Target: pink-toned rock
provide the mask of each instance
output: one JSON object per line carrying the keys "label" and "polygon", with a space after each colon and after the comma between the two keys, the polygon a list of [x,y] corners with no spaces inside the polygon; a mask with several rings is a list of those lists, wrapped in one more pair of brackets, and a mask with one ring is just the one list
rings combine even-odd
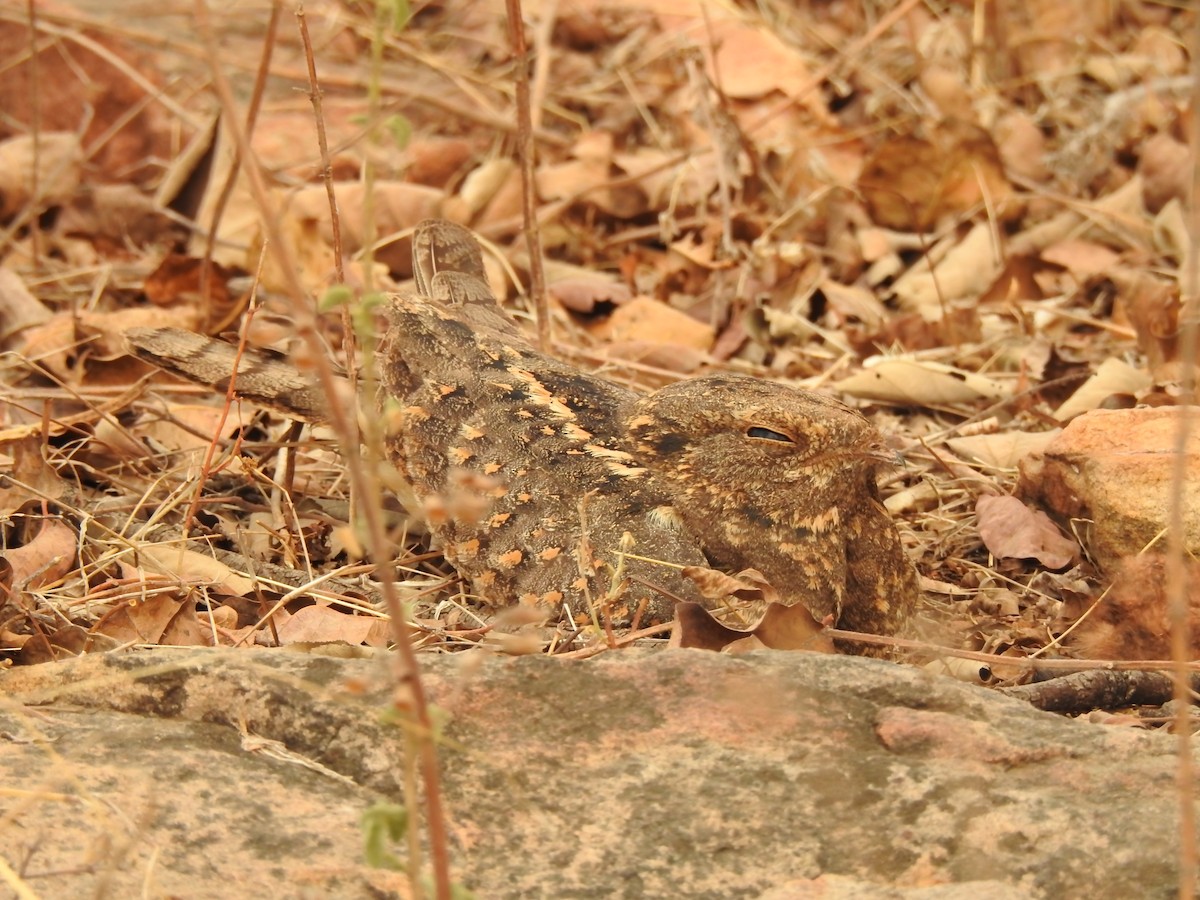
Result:
{"label": "pink-toned rock", "polygon": [[1125,410],[1096,410],[1076,418],[1041,452],[1022,460],[1019,493],[1038,501],[1070,531],[1078,534],[1101,567],[1111,572],[1122,559],[1143,552],[1166,528],[1170,501],[1176,489],[1173,474],[1179,425],[1187,409],[1193,416],[1187,448],[1187,464],[1184,482],[1187,547],[1193,552],[1200,552],[1200,408],[1162,407]]}
{"label": "pink-toned rock", "polygon": [[[893,900],[1014,900],[1032,897],[1087,897],[1094,900],[1173,896],[1178,885],[1174,739],[1170,735],[1101,727],[1037,711],[1021,702],[915,668],[838,655],[758,652],[739,657],[679,649],[659,653],[621,652],[587,662],[458,654],[424,656],[424,684],[439,709],[441,773],[454,877],[482,898],[889,898]],[[0,673],[0,821],[7,858],[20,863],[20,878],[42,897],[175,896],[190,898],[407,896],[401,875],[365,866],[359,814],[377,799],[403,804],[404,730],[382,714],[397,698],[385,660],[341,659],[281,651],[170,651],[98,655]]]}

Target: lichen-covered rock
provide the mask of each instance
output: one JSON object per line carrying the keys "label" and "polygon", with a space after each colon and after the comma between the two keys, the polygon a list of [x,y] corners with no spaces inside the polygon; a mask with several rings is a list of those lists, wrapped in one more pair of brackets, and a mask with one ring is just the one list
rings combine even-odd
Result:
{"label": "lichen-covered rock", "polygon": [[[616,654],[583,664],[540,657],[425,657],[426,688],[447,718],[441,755],[455,873],[482,897],[828,897],[965,898],[1174,896],[1177,844],[1174,742],[1169,736],[1096,726],[1036,711],[1015,700],[914,669],[872,660],[804,653],[758,653],[739,658],[687,650]],[[9,857],[24,860],[25,877],[47,896],[88,896],[103,884],[116,896],[142,890],[189,897],[357,895],[401,889],[394,876],[362,867],[356,813],[379,795],[400,803],[401,739],[378,715],[395,691],[382,660],[338,660],[276,651],[100,655],[0,674],[0,690],[9,701],[0,728],[11,740],[0,757],[0,782],[30,793],[0,797]],[[251,735],[275,739],[358,784],[240,747],[237,725],[243,720]],[[87,867],[101,844],[123,848],[110,864]]]}

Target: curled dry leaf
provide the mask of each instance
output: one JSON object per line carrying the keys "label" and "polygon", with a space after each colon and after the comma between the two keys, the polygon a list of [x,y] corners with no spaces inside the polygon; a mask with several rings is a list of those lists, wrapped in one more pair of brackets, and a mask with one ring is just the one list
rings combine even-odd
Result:
{"label": "curled dry leaf", "polygon": [[1043,432],[1009,431],[990,434],[973,435],[948,439],[947,444],[959,457],[996,469],[1013,470],[1021,459],[1035,452],[1041,452],[1061,430],[1055,429]]}
{"label": "curled dry leaf", "polygon": [[1145,141],[1140,150],[1138,172],[1142,179],[1143,196],[1146,208],[1153,213],[1157,213],[1172,199],[1182,200],[1188,195],[1192,170],[1191,153],[1187,145],[1164,133],[1157,133]]}
{"label": "curled dry leaf", "polygon": [[725,652],[742,652],[763,647],[782,650],[811,650],[819,652],[834,652],[832,641],[822,634],[823,628],[802,604],[785,605],[778,602],[779,592],[755,569],[746,569],[733,576],[705,567],[685,567],[683,576],[695,583],[704,597],[711,600],[734,598],[743,602],[765,602],[765,611],[757,625],[748,631],[733,629],[719,623],[701,605],[689,603],[677,604],[676,613],[678,646],[717,650]]}
{"label": "curled dry leaf", "polygon": [[1063,535],[1043,511],[1029,509],[1017,497],[984,495],[977,500],[976,509],[980,536],[991,555],[1002,558],[1035,559],[1050,569],[1060,569],[1070,564],[1077,556],[1079,548],[1077,543]]}
{"label": "curled dry leaf", "polygon": [[641,341],[621,341],[612,343],[607,346],[605,355],[611,359],[618,359],[681,374],[689,374],[697,371],[708,360],[708,355],[701,350],[676,344]]}
{"label": "curled dry leaf", "polygon": [[1153,382],[1150,375],[1115,357],[1104,360],[1093,375],[1082,385],[1055,411],[1054,416],[1058,421],[1065,422],[1085,412],[1100,408],[1105,400],[1115,394],[1135,394],[1149,388]]}
{"label": "curled dry leaf", "polygon": [[343,642],[353,645],[385,646],[388,639],[389,627],[387,620],[366,616],[350,615],[324,605],[314,605],[300,608],[276,629],[280,642],[286,644],[301,642]]}
{"label": "curled dry leaf", "polygon": [[774,603],[778,601],[778,592],[763,577],[756,569],[747,569],[740,572],[735,576],[728,575],[715,569],[696,566],[687,566],[682,569],[683,577],[693,582],[705,598],[712,600],[734,597],[743,600],[763,600]]}
{"label": "curled dry leaf", "polygon": [[670,642],[671,646],[719,651],[728,645],[747,637],[747,633],[726,627],[715,620],[699,603],[683,602],[675,606],[675,625]]}
{"label": "curled dry leaf", "polygon": [[[766,613],[760,623],[751,631],[740,631],[720,624],[700,604],[685,602],[676,605],[676,627],[671,639],[672,646],[736,653],[765,648],[780,650],[805,650],[828,653],[835,652],[832,641],[823,634],[822,626],[817,623],[807,608],[799,604],[788,606],[772,602],[767,605]],[[714,578],[710,584],[714,589],[719,580]]]}
{"label": "curled dry leaf", "polygon": [[786,606],[776,603],[770,603],[762,621],[752,632],[767,648],[781,650],[807,650],[826,653],[836,652],[832,640],[825,635],[821,626],[806,607],[800,604]]}
{"label": "curled dry leaf", "polygon": [[21,277],[8,268],[0,267],[0,349],[7,349],[15,337],[23,330],[43,323],[50,319],[52,314],[48,308],[29,291]]}
{"label": "curled dry leaf", "polygon": [[1092,275],[1112,269],[1119,262],[1120,256],[1107,246],[1093,241],[1071,238],[1048,246],[1041,254],[1042,260],[1063,267],[1081,282]]}
{"label": "curled dry leaf", "polygon": [[25,545],[5,550],[4,557],[8,564],[7,586],[16,591],[33,590],[57,581],[75,568],[78,542],[77,532],[58,519],[44,519],[37,535]]}
{"label": "curled dry leaf", "polygon": [[626,341],[637,341],[660,344],[671,344],[706,351],[712,346],[715,336],[714,328],[651,297],[637,296],[620,306],[606,319],[593,325],[589,330],[596,336],[613,342]]}
{"label": "curled dry leaf", "polygon": [[5,519],[36,497],[43,500],[60,498],[67,490],[67,485],[52,466],[47,463],[43,453],[44,437],[39,433],[24,433],[10,440],[5,437],[5,430],[0,429],[0,474],[8,476],[0,480],[0,519]]}
{"label": "curled dry leaf", "polygon": [[185,624],[176,625],[170,640],[164,640],[172,624],[182,613],[185,619],[194,619],[194,602],[182,601],[166,594],[158,594],[141,601],[123,603],[115,608],[92,628],[93,633],[102,634],[122,643],[188,645],[196,645],[204,642],[187,640],[188,630]]}
{"label": "curled dry leaf", "polygon": [[484,162],[469,173],[462,185],[456,198],[463,204],[468,215],[476,216],[492,202],[506,184],[512,180],[515,174],[516,167],[512,160],[503,158],[494,158]]}
{"label": "curled dry leaf", "polygon": [[980,400],[997,401],[1009,395],[1009,389],[1001,383],[982,375],[938,363],[898,357],[868,359],[863,370],[835,383],[839,390],[857,398],[903,405],[915,405],[935,407],[974,402]]}
{"label": "curled dry leaf", "polygon": [[629,301],[632,295],[628,287],[616,280],[599,274],[592,274],[560,279],[548,284],[547,292],[568,310],[585,315],[593,313],[597,304],[604,303],[620,305]]}
{"label": "curled dry leaf", "polygon": [[865,163],[858,184],[873,220],[878,225],[904,231],[929,231],[946,218],[958,216],[987,201],[993,209],[1004,210],[1008,205],[1013,193],[991,135],[979,127],[966,122],[949,120],[933,130],[930,139],[909,135],[898,136],[885,141]]}
{"label": "curled dry leaf", "polygon": [[[36,144],[30,135],[22,135],[0,142],[0,221],[8,221],[33,200],[32,187],[37,184],[38,200],[42,207],[61,205],[70,199],[79,187],[83,152],[78,134],[66,132],[42,132]],[[36,179],[33,172],[35,158],[37,162]]]}
{"label": "curled dry leaf", "polygon": [[927,663],[923,668],[940,675],[947,675],[958,680],[980,685],[987,684],[994,680],[994,675],[989,666],[982,662],[954,657],[941,657]]}
{"label": "curled dry leaf", "polygon": [[[186,548],[181,545],[156,544],[143,546],[138,549],[137,562],[146,570],[178,579],[182,583],[208,584],[217,593],[229,596],[246,596],[254,589],[254,579],[236,572],[212,557]],[[122,562],[127,577],[136,577],[137,571],[127,562]]]}
{"label": "curled dry leaf", "polygon": [[709,75],[727,97],[742,99],[757,98],[777,90],[799,99],[812,79],[802,55],[769,30],[750,26],[730,18],[714,23],[717,46],[716,52],[710,63]]}
{"label": "curled dry leaf", "polygon": [[989,288],[1003,269],[1001,253],[994,243],[992,229],[986,221],[975,225],[964,239],[955,245],[930,269],[929,260],[924,260],[913,266],[894,283],[892,291],[902,308],[920,313],[927,320],[936,321],[942,318],[951,302],[962,299],[977,297]]}

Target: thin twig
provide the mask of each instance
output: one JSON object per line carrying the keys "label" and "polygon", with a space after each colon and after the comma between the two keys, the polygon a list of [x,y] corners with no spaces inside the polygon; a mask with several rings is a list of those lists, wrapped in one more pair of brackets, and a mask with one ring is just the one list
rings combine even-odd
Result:
{"label": "thin twig", "polygon": [[510,43],[513,51],[515,71],[517,131],[517,141],[521,172],[524,228],[529,259],[530,289],[535,305],[539,345],[544,350],[549,347],[551,336],[550,319],[541,251],[535,178],[535,148],[533,139],[527,47],[520,0],[506,0],[506,10]]}
{"label": "thin twig", "polygon": [[[205,304],[209,302],[209,281],[212,276],[212,262],[221,220],[236,186],[238,174],[241,168],[239,157],[235,154],[233,164],[229,168],[213,208],[210,222],[206,223],[207,231],[203,262],[200,268],[199,294]],[[274,0],[263,40],[263,45],[246,115],[246,129],[248,134],[253,134],[267,83],[281,9],[280,0]],[[219,140],[219,133],[214,136],[214,144]]]}
{"label": "thin twig", "polygon": [[[409,637],[405,611],[397,594],[393,566],[389,559],[381,506],[377,503],[364,503],[361,511],[366,527],[368,548],[380,564],[377,570],[397,651],[395,667],[397,686],[397,705],[411,709],[418,735],[419,760],[425,791],[426,818],[433,861],[435,889],[440,900],[451,897],[447,831],[433,724],[417,658]],[[231,123],[233,133],[267,237],[267,249],[277,263],[292,301],[296,333],[306,342],[317,378],[328,396],[335,399],[339,394],[336,377],[319,338],[315,311],[300,280],[299,269],[284,240],[278,217],[273,210],[265,179],[244,127],[235,115],[237,107],[229,82],[222,70],[219,51],[205,0],[194,0],[195,21],[207,55],[214,90]],[[377,472],[368,473],[360,463],[359,447],[348,440],[355,434],[350,411],[335,401],[330,404],[330,422],[339,437],[352,486],[363,496],[380,495]],[[400,690],[407,687],[407,696],[401,699]]]}
{"label": "thin twig", "polygon": [[[30,175],[30,191],[31,203],[36,203],[39,196],[40,143],[41,133],[40,53],[37,44],[38,26],[36,0],[27,0],[27,12],[29,24],[30,58],[29,62],[30,76],[30,125],[32,145],[32,163]],[[31,227],[30,234],[31,267],[35,273],[40,267],[40,236],[38,227]]]}
{"label": "thin twig", "polygon": [[[318,81],[314,56],[304,8],[302,4],[297,7],[295,14],[304,50],[304,54],[307,65],[310,101],[313,107],[321,162],[320,175],[326,189],[330,209],[333,252],[336,279],[339,284],[345,284],[342,240],[336,195],[334,187],[333,174],[322,107],[323,92]],[[352,363],[349,371],[354,372]]]}
{"label": "thin twig", "polygon": [[[1175,727],[1178,748],[1177,783],[1179,817],[1179,873],[1178,896],[1183,900],[1194,897],[1197,878],[1195,775],[1191,747],[1191,690],[1187,664],[1192,654],[1190,630],[1187,535],[1185,513],[1188,477],[1190,467],[1189,440],[1194,418],[1192,411],[1196,398],[1197,339],[1200,335],[1200,172],[1200,124],[1193,115],[1190,130],[1191,171],[1190,198],[1187,220],[1189,248],[1181,274],[1181,354],[1182,382],[1178,401],[1180,410],[1172,470],[1172,488],[1168,511],[1166,575],[1174,679]],[[1200,18],[1193,22],[1191,46],[1192,109],[1200,102]]]}

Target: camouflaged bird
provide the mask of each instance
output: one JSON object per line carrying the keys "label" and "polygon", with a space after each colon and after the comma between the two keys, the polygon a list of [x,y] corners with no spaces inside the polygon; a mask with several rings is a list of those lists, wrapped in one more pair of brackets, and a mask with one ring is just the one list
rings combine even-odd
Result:
{"label": "camouflaged bird", "polygon": [[[449,561],[478,596],[495,606],[519,602],[587,618],[600,608],[617,621],[628,621],[641,608],[644,623],[669,619],[675,599],[700,600],[696,586],[679,574],[685,565],[760,570],[787,605],[799,604],[845,629],[892,635],[916,603],[917,579],[875,485],[876,468],[894,457],[865,417],[831,397],[744,376],[716,375],[687,379],[644,396],[543,354],[532,346],[487,287],[479,246],[467,229],[433,220],[416,229],[413,250],[417,293],[393,297],[378,365],[390,455],[418,500],[423,515]],[[148,345],[166,330],[153,328],[129,335],[139,356],[162,365]],[[320,417],[320,396],[304,392],[302,376],[288,387],[313,405],[302,418]],[[241,367],[253,377],[281,362],[252,355]],[[252,388],[251,398],[284,409],[288,403]],[[196,379],[176,359],[166,367]]]}

